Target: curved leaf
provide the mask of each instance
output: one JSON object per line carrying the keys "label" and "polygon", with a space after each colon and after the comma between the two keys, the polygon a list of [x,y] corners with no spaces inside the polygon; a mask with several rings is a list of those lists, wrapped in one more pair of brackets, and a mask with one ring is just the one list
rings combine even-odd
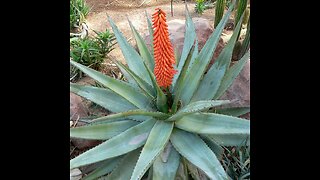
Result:
{"label": "curved leaf", "polygon": [[112,112],[119,112],[137,109],[137,107],[121,96],[114,92],[108,89],[104,88],[100,88],[91,86],[87,86],[74,84],[70,84],[70,91],[91,101],[111,111]]}
{"label": "curved leaf", "polygon": [[214,134],[210,135],[207,135],[208,139],[209,138],[217,144],[224,146],[233,146],[250,145],[250,135],[246,134]]}
{"label": "curved leaf", "polygon": [[[153,39],[153,35],[154,31],[153,30],[151,21],[148,16],[147,11],[145,11],[146,16],[147,20],[148,28],[149,32],[150,44],[151,49],[150,47],[150,52],[153,58],[154,54]],[[152,69],[154,68],[149,68]]]}
{"label": "curved leaf", "polygon": [[[137,31],[133,25],[132,24],[130,20],[128,19],[130,27],[135,38],[137,46],[138,46],[140,54],[145,63],[150,69],[154,69],[154,59],[147,47],[146,43],[145,42],[141,36]],[[149,42],[154,42],[152,41],[151,41]]]}
{"label": "curved leaf", "polygon": [[116,157],[114,158],[113,158],[106,160],[102,162],[101,163],[98,168],[97,168],[92,172],[83,178],[83,180],[94,180],[102,176],[111,172],[116,167],[119,162],[121,158],[122,157]]}
{"label": "curved leaf", "polygon": [[146,69],[143,65],[143,59],[139,55],[135,49],[130,45],[122,34],[117,27],[111,18],[108,15],[108,19],[113,31],[119,45],[128,65],[131,70],[145,81],[150,84],[151,84],[151,80],[149,75],[148,74]]}
{"label": "curved leaf", "polygon": [[93,124],[95,122],[100,122],[105,121],[122,118],[128,118],[132,117],[133,119],[137,117],[138,114],[140,118],[141,117],[144,116],[148,118],[151,117],[157,118],[160,119],[165,119],[169,117],[169,115],[164,113],[158,112],[144,111],[146,110],[137,109],[139,110],[133,110],[125,112],[117,113],[118,114],[113,114],[99,118],[92,120]]}
{"label": "curved leaf", "polygon": [[156,100],[156,104],[159,111],[167,113],[168,111],[167,98],[166,96],[161,89],[157,83],[155,79],[155,77],[153,73],[151,71],[146,65],[147,64],[144,64],[151,78],[152,83],[156,90],[157,96]]}
{"label": "curved leaf", "polygon": [[164,148],[169,140],[169,139],[174,125],[175,124],[162,121],[157,121],[150,133],[146,143],[145,144],[135,167],[130,180],[134,180],[141,179],[144,174],[151,165],[152,163],[157,157]]}
{"label": "curved leaf", "polygon": [[133,72],[131,70],[121,63],[116,61],[114,61],[117,65],[118,67],[122,67],[120,68],[124,70],[122,71],[126,71],[126,73],[132,77],[136,83],[146,94],[147,95],[153,99],[155,95],[155,92],[152,86],[147,83]]}
{"label": "curved leaf", "polygon": [[151,110],[153,105],[152,101],[153,100],[148,98],[138,90],[127,83],[110,77],[105,75],[98,71],[92,69],[80,64],[73,61],[70,61],[70,63],[78,68],[89,76],[110,89],[124,98],[139,108]]}
{"label": "curved leaf", "polygon": [[131,152],[124,156],[119,165],[113,170],[111,174],[106,177],[106,179],[111,180],[126,180],[130,179],[131,176],[135,166],[140,154],[141,148],[140,148]]}
{"label": "curved leaf", "polygon": [[249,112],[250,112],[250,107],[231,107],[231,108],[215,109],[211,111],[211,112],[219,114],[230,115],[228,116],[233,116],[237,117],[245,114]]}
{"label": "curved leaf", "polygon": [[174,76],[172,84],[173,88],[174,87],[176,82],[180,75],[182,71],[182,69],[185,65],[185,60],[186,62],[187,57],[190,53],[191,49],[194,44],[196,38],[196,34],[194,25],[188,11],[187,5],[186,3],[185,14],[186,15],[185,18],[186,18],[185,23],[185,34],[184,43],[182,51],[179,62],[179,64],[177,64],[177,72]]}
{"label": "curved leaf", "polygon": [[212,100],[208,101],[199,101],[191,103],[188,105],[182,108],[175,114],[166,120],[167,121],[173,121],[182,118],[182,117],[195,112],[199,112],[203,110],[209,109],[209,108],[218,106],[230,103],[230,101],[228,100]]}
{"label": "curved leaf", "polygon": [[167,161],[164,161],[162,156],[164,153],[163,151],[160,156],[158,156],[153,164],[153,180],[174,180],[176,176],[177,171],[179,166],[180,160],[180,156],[179,154],[174,148],[171,144],[170,142],[166,145],[171,148],[165,148],[168,149],[169,154],[166,160]]}
{"label": "curved leaf", "polygon": [[199,82],[205,71],[207,66],[209,63],[214,53],[216,47],[220,39],[220,36],[226,23],[229,18],[233,8],[233,4],[232,4],[229,9],[225,16],[224,16],[219,24],[213,33],[206,42],[204,46],[201,50],[198,56],[190,67],[190,70],[186,77],[187,82],[186,80],[182,86],[181,85],[182,90],[181,99],[183,104],[188,104],[198,86]]}
{"label": "curved leaf", "polygon": [[213,98],[216,93],[225,74],[230,65],[231,59],[233,54],[233,50],[236,42],[237,42],[237,38],[240,32],[243,17],[242,17],[233,32],[232,36],[225,47],[223,49],[214,63],[209,70],[204,76],[199,85],[199,86],[196,91],[192,98],[191,102],[202,100],[209,100]]}
{"label": "curved leaf", "polygon": [[228,180],[227,175],[219,161],[215,155],[210,149],[203,141],[201,138],[194,134],[181,130],[175,128],[172,133],[172,135],[170,139],[173,145],[178,152],[194,165],[203,170],[210,179],[224,180]]}
{"label": "curved leaf", "polygon": [[250,121],[248,120],[235,117],[218,114],[210,113],[194,113],[196,114],[191,114],[187,116],[185,116],[175,122],[175,126],[181,129],[191,132],[193,132],[201,134],[244,134],[249,135],[250,133]]}
{"label": "curved leaf", "polygon": [[214,153],[216,156],[218,160],[222,160],[223,155],[224,151],[224,149],[218,144],[210,138],[206,136],[202,135],[200,135],[201,138]]}
{"label": "curved leaf", "polygon": [[76,157],[70,161],[70,169],[86,165],[97,162],[124,154],[136,149],[140,147],[145,143],[151,129],[156,121],[152,119],[150,119],[139,124],[110,139],[95,147],[91,149]]}
{"label": "curved leaf", "polygon": [[136,125],[140,123],[130,120],[125,120],[123,121],[118,121],[109,123],[94,125],[90,125],[73,128],[70,129],[70,137],[88,139],[92,139],[103,140],[110,139],[110,138],[123,132],[131,127]]}
{"label": "curved leaf", "polygon": [[218,90],[213,99],[219,99],[225,92],[230,86],[233,82],[235,78],[236,78],[243,68],[248,59],[249,59],[250,55],[250,51],[248,51],[239,61],[229,68],[222,80],[222,81]]}

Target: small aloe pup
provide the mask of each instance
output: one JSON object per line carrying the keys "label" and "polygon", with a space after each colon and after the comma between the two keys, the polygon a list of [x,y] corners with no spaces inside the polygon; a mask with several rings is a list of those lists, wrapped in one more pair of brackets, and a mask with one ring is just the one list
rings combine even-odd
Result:
{"label": "small aloe pup", "polygon": [[74,84],[70,84],[70,91],[79,95],[109,110],[112,114],[92,120],[88,125],[70,129],[70,137],[76,138],[104,140],[101,144],[81,154],[70,161],[70,169],[91,164],[94,169],[83,179],[101,179],[134,180],[145,178],[157,180],[173,180],[177,178],[186,179],[190,174],[196,179],[201,170],[209,179],[225,180],[229,178],[220,162],[223,151],[222,146],[237,146],[246,142],[249,146],[250,121],[237,117],[249,111],[249,107],[233,108],[224,108],[224,105],[232,103],[227,100],[219,100],[241,70],[249,57],[249,51],[238,61],[230,67],[232,53],[241,24],[241,19],[228,43],[210,68],[207,68],[225,25],[230,16],[232,5],[204,46],[199,52],[194,25],[186,9],[186,27],[184,45],[180,59],[175,59],[167,28],[165,12],[158,8],[152,16],[152,23],[147,16],[148,27],[153,43],[149,50],[140,35],[129,20],[130,26],[138,47],[139,53],[129,44],[110,17],[108,19],[127,63],[126,65],[114,60],[124,75],[126,81],[115,79],[73,61],[69,62],[105,87],[101,88]]}

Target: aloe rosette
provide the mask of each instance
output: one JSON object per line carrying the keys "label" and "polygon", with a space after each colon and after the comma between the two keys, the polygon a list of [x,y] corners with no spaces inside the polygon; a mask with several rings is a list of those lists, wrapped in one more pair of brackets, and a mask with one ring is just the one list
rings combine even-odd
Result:
{"label": "aloe rosette", "polygon": [[245,141],[249,146],[250,121],[237,117],[249,111],[249,107],[235,108],[228,108],[224,105],[232,103],[227,100],[219,100],[241,70],[249,57],[250,51],[230,67],[232,52],[240,29],[241,19],[228,43],[210,68],[207,68],[225,25],[230,16],[232,5],[204,46],[199,52],[194,25],[186,9],[186,27],[184,45],[180,59],[175,59],[172,45],[170,41],[164,11],[157,8],[150,21],[147,15],[148,26],[153,44],[150,49],[129,20],[129,23],[138,47],[139,53],[129,44],[110,17],[108,18],[118,43],[126,60],[126,65],[114,60],[124,75],[125,81],[112,78],[73,61],[69,62],[105,87],[97,87],[74,84],[70,84],[70,91],[87,99],[109,110],[112,114],[92,120],[89,125],[70,129],[70,137],[76,138],[104,140],[101,144],[81,154],[70,161],[70,169],[92,164],[95,169],[83,179],[96,179],[100,177],[107,179],[129,179],[134,180],[142,178],[168,180],[178,177],[187,177],[191,167],[201,170],[209,179],[230,179],[220,162],[223,151],[222,146],[238,146]]}

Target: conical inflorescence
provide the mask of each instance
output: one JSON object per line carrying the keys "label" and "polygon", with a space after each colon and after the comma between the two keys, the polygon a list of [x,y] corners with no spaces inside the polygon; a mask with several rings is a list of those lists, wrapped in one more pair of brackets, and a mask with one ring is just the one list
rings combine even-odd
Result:
{"label": "conical inflorescence", "polygon": [[158,85],[165,88],[171,85],[172,84],[172,80],[176,71],[173,66],[174,63],[175,65],[175,60],[173,48],[169,38],[168,27],[166,23],[166,13],[159,8],[155,8],[156,12],[152,15],[152,19],[154,32],[153,36],[154,54],[155,63],[154,74],[155,74]]}

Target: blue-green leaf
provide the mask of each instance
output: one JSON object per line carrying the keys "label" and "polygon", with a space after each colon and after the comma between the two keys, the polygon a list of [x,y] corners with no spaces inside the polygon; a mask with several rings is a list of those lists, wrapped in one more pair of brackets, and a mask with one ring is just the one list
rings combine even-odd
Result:
{"label": "blue-green leaf", "polygon": [[87,139],[91,139],[104,140],[109,139],[114,136],[119,134],[132,127],[140,123],[130,120],[122,120],[124,121],[119,121],[101,124],[95,125],[90,125],[73,128],[70,129],[70,137]]}
{"label": "blue-green leaf", "polygon": [[231,59],[233,54],[233,50],[236,42],[237,42],[237,38],[240,32],[242,20],[244,18],[241,18],[234,31],[232,36],[228,42],[228,43],[224,48],[209,70],[204,76],[199,85],[199,86],[196,91],[192,98],[191,102],[202,100],[209,100],[213,98],[216,93],[225,74],[230,65]]}
{"label": "blue-green leaf", "polygon": [[151,84],[151,80],[147,72],[147,71],[143,65],[143,59],[139,55],[135,49],[130,45],[122,34],[117,27],[113,21],[109,16],[108,19],[113,31],[118,43],[125,58],[128,65],[131,70],[145,81],[150,84]]}
{"label": "blue-green leaf", "polygon": [[250,107],[231,107],[233,108],[229,108],[215,109],[211,111],[211,112],[219,114],[230,115],[228,116],[233,116],[237,117],[245,114],[249,112],[250,112]]}
{"label": "blue-green leaf", "polygon": [[91,86],[87,86],[74,84],[70,84],[70,91],[91,101],[103,107],[112,112],[119,112],[137,109],[137,107],[131,103],[129,101],[118,94],[108,89],[104,88],[100,88]]}
{"label": "blue-green leaf", "polygon": [[142,146],[146,141],[150,131],[154,124],[155,124],[156,120],[151,119],[143,122],[133,127],[114,137],[91,149],[76,157],[70,161],[70,169],[90,164],[104,160],[122,155],[134,150]]}
{"label": "blue-green leaf", "polygon": [[222,80],[222,81],[218,90],[213,99],[219,99],[225,92],[230,86],[241,71],[249,58],[250,58],[250,51],[248,51],[239,61],[229,68]]}
{"label": "blue-green leaf", "polygon": [[192,97],[199,84],[200,80],[205,72],[206,68],[210,61],[212,57],[216,47],[220,39],[220,36],[226,23],[229,18],[233,8],[233,5],[231,5],[228,11],[219,24],[213,33],[209,38],[197,57],[194,61],[194,64],[191,65],[190,70],[186,77],[187,82],[186,80],[182,86],[182,92],[181,96],[182,104],[186,105],[187,104],[188,104]]}
{"label": "blue-green leaf", "polygon": [[137,31],[133,25],[132,24],[130,20],[128,20],[133,34],[135,38],[137,45],[139,49],[140,54],[145,63],[150,69],[154,69],[154,59],[149,50],[145,42],[141,36]]}
{"label": "blue-green leaf", "polygon": [[201,169],[210,179],[224,180],[228,180],[227,175],[219,161],[215,155],[205,143],[201,138],[194,134],[181,130],[175,128],[172,132],[172,135],[170,139],[173,145],[178,152],[189,161],[194,165]]}
{"label": "blue-green leaf", "polygon": [[170,122],[158,121],[157,121],[150,133],[146,143],[145,144],[143,148],[140,156],[135,167],[130,180],[134,180],[141,179],[144,174],[154,161],[164,148],[169,140],[174,124]]}
{"label": "blue-green leaf", "polygon": [[119,162],[121,158],[122,157],[115,157],[101,162],[101,165],[100,163],[98,168],[97,168],[92,172],[88,175],[83,178],[83,180],[94,180],[102,176],[111,172],[116,167]]}
{"label": "blue-green leaf", "polygon": [[113,180],[126,180],[130,179],[131,176],[135,166],[140,154],[141,148],[140,148],[131,152],[124,156],[124,157],[119,164],[112,172],[110,175],[108,175],[106,179]]}
{"label": "blue-green leaf", "polygon": [[246,134],[213,134],[211,135],[207,135],[211,140],[220,145],[225,146],[233,146],[250,145],[250,135]]}
{"label": "blue-green leaf", "polygon": [[193,132],[201,134],[244,134],[249,135],[250,133],[250,121],[248,120],[226,115],[211,113],[195,113],[183,117],[175,122],[175,126],[181,129],[191,132]]}
{"label": "blue-green leaf", "polygon": [[78,68],[92,78],[121,96],[131,103],[139,108],[143,109],[152,110],[153,106],[152,99],[149,98],[143,94],[138,90],[127,83],[110,77],[105,75],[98,71],[92,69],[80,64],[73,61],[70,61],[70,63]]}
{"label": "blue-green leaf", "polygon": [[[177,171],[179,166],[180,160],[180,156],[179,154],[174,148],[169,141],[164,151],[158,156],[153,164],[153,180],[174,180],[176,176]],[[167,156],[168,157],[163,157],[163,156]]]}

